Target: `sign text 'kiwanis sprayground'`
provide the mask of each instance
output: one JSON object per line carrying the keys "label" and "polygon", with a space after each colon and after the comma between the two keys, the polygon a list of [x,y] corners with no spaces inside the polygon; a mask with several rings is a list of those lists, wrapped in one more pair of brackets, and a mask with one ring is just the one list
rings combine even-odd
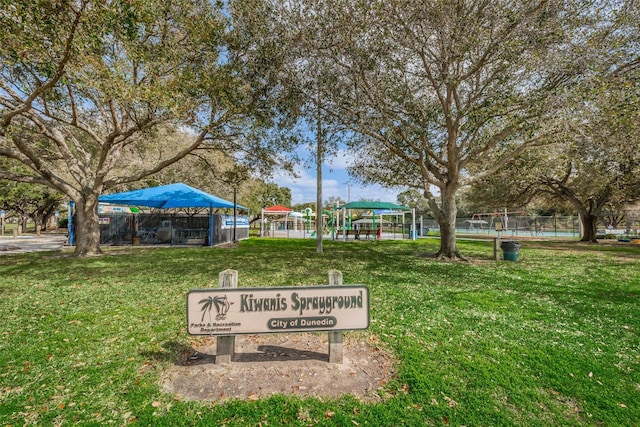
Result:
{"label": "sign text 'kiwanis sprayground'", "polygon": [[287,332],[332,331],[367,329],[369,325],[369,299],[368,288],[363,285],[345,285],[340,286],[285,287],[277,288],[227,288],[192,290],[187,295],[187,311],[188,333],[194,335],[225,335]]}

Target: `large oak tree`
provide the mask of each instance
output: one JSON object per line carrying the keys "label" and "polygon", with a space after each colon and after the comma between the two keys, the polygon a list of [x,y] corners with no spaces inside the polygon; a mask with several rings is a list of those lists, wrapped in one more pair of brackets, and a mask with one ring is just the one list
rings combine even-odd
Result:
{"label": "large oak tree", "polygon": [[[0,178],[48,185],[67,195],[76,204],[77,226],[77,253],[83,255],[99,252],[98,199],[100,194],[155,173],[201,147],[224,152],[248,163],[259,158],[266,159],[267,168],[276,164],[264,142],[270,139],[256,137],[252,130],[267,128],[276,111],[267,105],[271,95],[271,86],[259,78],[267,64],[249,62],[237,52],[245,46],[231,41],[233,34],[222,5],[204,0],[151,0],[142,2],[69,0],[59,2],[23,1],[3,1],[0,6],[3,29],[0,35],[0,155],[26,166],[30,173],[16,174],[8,170],[0,170]],[[166,136],[179,134],[183,137],[179,144],[172,144]],[[128,160],[145,155],[148,161],[137,163]]]}
{"label": "large oak tree", "polygon": [[513,155],[544,141],[540,123],[553,114],[555,97],[559,87],[569,81],[581,67],[573,60],[574,44],[583,42],[574,29],[584,17],[579,12],[585,6],[576,2],[550,1],[483,1],[469,0],[408,2],[396,0],[358,2],[350,0],[312,1],[299,0],[275,5],[283,25],[290,30],[290,42],[303,47],[295,66],[317,73],[318,89],[325,121],[339,124],[353,132],[352,144],[357,160],[351,171],[359,180],[420,189],[428,200],[441,231],[440,257],[452,259],[460,256],[455,242],[456,194],[460,188],[500,169]]}

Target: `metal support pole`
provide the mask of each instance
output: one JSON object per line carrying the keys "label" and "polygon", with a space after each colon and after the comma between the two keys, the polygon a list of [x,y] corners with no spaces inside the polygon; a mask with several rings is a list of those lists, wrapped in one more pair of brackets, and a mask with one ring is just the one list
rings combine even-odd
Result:
{"label": "metal support pole", "polygon": [[418,234],[416,228],[416,215],[415,208],[412,208],[411,212],[412,214],[412,226],[411,231],[412,235],[411,236],[411,240],[416,240]]}
{"label": "metal support pole", "polygon": [[234,243],[237,242],[237,188],[238,187],[234,186],[233,195],[233,207],[234,205],[233,212],[233,238],[232,240]]}

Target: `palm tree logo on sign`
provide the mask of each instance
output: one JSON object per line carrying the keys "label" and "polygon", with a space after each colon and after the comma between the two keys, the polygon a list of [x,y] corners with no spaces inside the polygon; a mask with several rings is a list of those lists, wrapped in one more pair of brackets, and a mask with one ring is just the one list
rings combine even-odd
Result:
{"label": "palm tree logo on sign", "polygon": [[201,322],[203,322],[206,314],[209,313],[209,319],[211,322],[211,312],[213,307],[215,307],[217,314],[215,318],[217,320],[223,320],[225,319],[231,304],[233,304],[233,302],[230,303],[226,295],[222,296],[209,297],[201,300],[199,302],[202,306],[201,310],[203,313],[202,317]]}

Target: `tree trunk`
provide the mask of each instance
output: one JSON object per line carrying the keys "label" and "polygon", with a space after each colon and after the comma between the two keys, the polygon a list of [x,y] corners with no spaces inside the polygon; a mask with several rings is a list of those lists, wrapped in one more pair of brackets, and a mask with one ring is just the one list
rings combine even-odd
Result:
{"label": "tree trunk", "polygon": [[44,227],[44,223],[43,219],[41,215],[33,215],[32,217],[34,221],[35,225],[36,233],[39,237],[41,231],[47,227]]}
{"label": "tree trunk", "polygon": [[98,218],[98,196],[93,194],[75,202],[76,220],[76,243],[75,254],[79,256],[92,256],[100,253],[100,232]]}
{"label": "tree trunk", "polygon": [[455,198],[456,190],[450,189],[441,193],[441,206],[437,206],[434,200],[430,201],[430,206],[439,225],[441,238],[439,251],[436,253],[436,257],[453,260],[463,258],[460,254],[457,249],[455,230],[457,211],[457,206]]}
{"label": "tree trunk", "polygon": [[582,232],[581,241],[588,242],[597,242],[597,226],[598,216],[586,213],[580,212],[579,215],[582,227]]}
{"label": "tree trunk", "polygon": [[602,211],[602,207],[608,198],[609,197],[601,197],[599,202],[591,198],[587,200],[585,204],[580,203],[578,198],[570,199],[569,200],[577,209],[582,228],[580,241],[597,243],[597,225],[598,219]]}

